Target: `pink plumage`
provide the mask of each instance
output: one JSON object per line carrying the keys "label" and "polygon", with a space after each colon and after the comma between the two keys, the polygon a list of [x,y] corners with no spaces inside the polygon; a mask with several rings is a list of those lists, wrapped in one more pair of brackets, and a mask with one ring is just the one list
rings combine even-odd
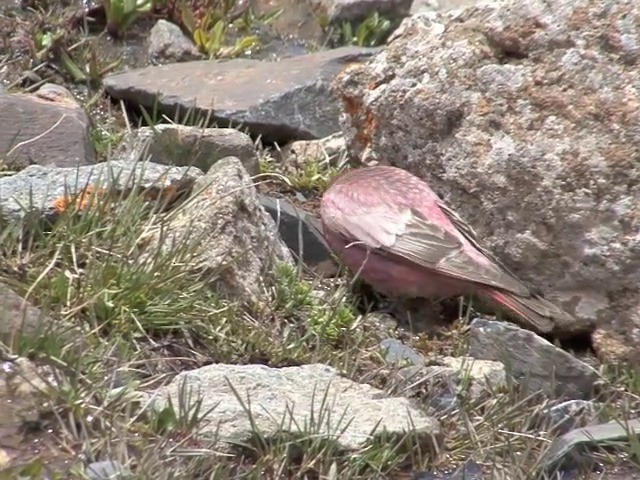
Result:
{"label": "pink plumage", "polygon": [[330,247],[349,269],[383,294],[394,297],[443,298],[475,293],[498,303],[529,323],[530,327],[539,332],[550,332],[553,328],[556,320],[571,321],[572,317],[554,304],[533,293],[477,243],[473,230],[452,211],[423,180],[399,168],[387,166],[375,166],[349,171],[335,180],[323,196],[321,204],[321,216],[324,236]]}

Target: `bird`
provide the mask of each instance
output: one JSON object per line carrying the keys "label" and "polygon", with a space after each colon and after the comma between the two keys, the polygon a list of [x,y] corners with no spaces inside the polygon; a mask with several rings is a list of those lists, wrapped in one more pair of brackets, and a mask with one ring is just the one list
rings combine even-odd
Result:
{"label": "bird", "polygon": [[550,333],[557,323],[576,322],[572,316],[534,291],[514,275],[478,242],[478,236],[470,226],[432,190],[424,180],[401,168],[387,165],[376,165],[346,171],[333,180],[321,198],[320,213],[323,237],[330,249],[349,270],[383,295],[393,298],[413,298],[440,299],[474,294],[509,311],[522,321],[523,325],[539,333]]}

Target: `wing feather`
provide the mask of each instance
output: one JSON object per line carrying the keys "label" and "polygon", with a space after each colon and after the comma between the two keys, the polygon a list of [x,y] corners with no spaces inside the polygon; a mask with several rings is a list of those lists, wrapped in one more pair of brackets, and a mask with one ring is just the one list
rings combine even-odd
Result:
{"label": "wing feather", "polygon": [[[412,217],[407,224],[405,234],[398,236],[395,243],[391,248],[391,252],[409,259],[424,266],[457,278],[491,286],[503,289],[519,295],[529,296],[528,288],[498,265],[492,263],[486,264],[480,264],[465,251],[462,243],[458,237],[437,226],[430,222],[418,212],[414,211]],[[415,242],[414,237],[424,228],[436,229],[440,230],[440,238],[448,242],[447,248],[434,252],[434,245],[423,242]]]}
{"label": "wing feather", "polygon": [[[342,215],[339,220],[335,218],[326,218],[327,226],[349,239],[356,239],[370,248],[383,253],[399,256],[430,269],[458,278],[506,290],[519,295],[527,296],[531,293],[525,286],[498,264],[481,265],[466,253],[462,241],[456,236],[426,218],[415,209],[407,208],[395,213],[387,208],[370,209],[360,215]],[[460,232],[467,238],[471,236],[470,243],[477,245],[472,230],[467,226],[468,230]]]}

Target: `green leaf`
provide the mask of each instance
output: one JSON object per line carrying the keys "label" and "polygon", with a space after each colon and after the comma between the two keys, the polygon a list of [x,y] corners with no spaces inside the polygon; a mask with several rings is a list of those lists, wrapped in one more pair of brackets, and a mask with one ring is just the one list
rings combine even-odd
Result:
{"label": "green leaf", "polygon": [[236,48],[240,49],[242,52],[247,50],[259,44],[259,37],[254,35],[252,36],[246,36],[241,38],[236,41]]}
{"label": "green leaf", "polygon": [[259,18],[259,22],[264,23],[262,24],[268,25],[274,21],[281,16],[281,15],[284,11],[284,8],[280,8],[274,10],[270,12],[267,12],[264,14]]}
{"label": "green leaf", "polygon": [[193,38],[196,45],[197,46],[202,49],[206,49],[207,43],[207,37],[203,30],[199,28],[197,28],[194,32],[193,34]]}
{"label": "green leaf", "polygon": [[154,420],[154,426],[157,433],[163,433],[169,430],[177,424],[177,418],[174,409],[170,406],[165,406],[157,415]]}
{"label": "green leaf", "polygon": [[124,15],[127,15],[132,13],[136,11],[137,9],[137,0],[120,0],[122,3],[122,11]]}
{"label": "green leaf", "polygon": [[72,78],[74,82],[83,82],[87,80],[87,76],[85,72],[75,63],[64,49],[61,49],[60,53],[60,60],[63,67]]}
{"label": "green leaf", "polygon": [[223,20],[219,20],[215,24],[211,33],[211,38],[218,46],[222,46],[227,27],[225,22]]}

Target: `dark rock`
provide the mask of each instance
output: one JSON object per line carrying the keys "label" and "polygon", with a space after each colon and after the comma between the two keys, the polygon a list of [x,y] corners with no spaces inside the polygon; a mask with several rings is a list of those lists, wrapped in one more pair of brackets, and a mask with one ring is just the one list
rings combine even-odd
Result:
{"label": "dark rock", "polygon": [[573,430],[555,439],[546,453],[541,465],[541,471],[551,473],[561,470],[570,470],[585,464],[595,463],[595,459],[591,458],[589,454],[590,449],[596,448],[600,445],[615,442],[627,442],[637,444],[640,433],[640,419],[631,419],[623,423],[615,421],[581,428]]}
{"label": "dark rock", "polygon": [[110,96],[150,109],[156,105],[170,115],[193,109],[193,114],[211,115],[210,120],[219,126],[240,125],[255,135],[262,135],[263,140],[284,144],[291,140],[321,138],[338,132],[340,107],[330,88],[330,83],[340,71],[350,64],[365,61],[380,50],[351,47],[345,47],[286,59],[276,62],[241,59],[225,61],[199,61],[159,66],[153,66],[112,75],[104,79],[106,90]]}
{"label": "dark rock", "polygon": [[278,227],[280,235],[293,254],[307,265],[314,266],[331,259],[331,254],[322,236],[320,222],[309,213],[296,207],[285,198],[276,198],[258,193],[258,199],[265,209],[271,216]]}
{"label": "dark rock", "polygon": [[591,398],[596,382],[600,377],[596,370],[567,352],[559,348],[532,332],[507,323],[478,318],[471,322],[468,355],[475,358],[502,362],[510,375],[528,392],[541,391],[548,395],[576,399]]}

